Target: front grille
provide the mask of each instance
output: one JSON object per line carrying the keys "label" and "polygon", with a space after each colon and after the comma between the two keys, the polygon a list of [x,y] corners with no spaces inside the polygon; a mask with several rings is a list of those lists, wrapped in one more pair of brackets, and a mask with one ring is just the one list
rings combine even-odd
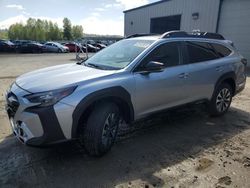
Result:
{"label": "front grille", "polygon": [[8,114],[10,117],[14,117],[15,114],[20,104],[18,100],[18,99],[14,93],[10,92],[7,94],[7,110]]}

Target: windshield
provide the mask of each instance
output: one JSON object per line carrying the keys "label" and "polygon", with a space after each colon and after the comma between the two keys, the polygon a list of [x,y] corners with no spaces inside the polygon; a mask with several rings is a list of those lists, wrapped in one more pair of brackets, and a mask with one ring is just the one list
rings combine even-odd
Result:
{"label": "windshield", "polygon": [[102,50],[93,56],[84,63],[87,67],[88,65],[104,69],[121,69],[125,67],[129,64],[142,52],[151,44],[155,41],[152,40],[122,40]]}

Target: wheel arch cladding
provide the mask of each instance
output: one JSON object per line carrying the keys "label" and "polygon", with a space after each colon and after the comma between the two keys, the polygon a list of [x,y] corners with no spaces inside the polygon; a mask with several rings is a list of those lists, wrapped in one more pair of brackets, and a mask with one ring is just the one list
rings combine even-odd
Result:
{"label": "wheel arch cladding", "polygon": [[73,120],[72,129],[72,138],[76,138],[78,135],[78,129],[80,125],[80,123],[83,117],[87,118],[93,105],[100,101],[111,101],[117,104],[119,108],[122,112],[127,123],[134,121],[134,111],[133,106],[131,101],[131,97],[128,91],[122,87],[120,86],[115,86],[117,87],[112,87],[99,90],[92,93],[83,98],[78,104],[75,109],[72,116]]}
{"label": "wheel arch cladding", "polygon": [[229,72],[224,74],[220,77],[216,83],[215,87],[215,91],[216,89],[219,85],[223,83],[227,83],[232,86],[233,91],[233,95],[235,94],[236,90],[236,76],[235,72],[231,71],[233,72]]}

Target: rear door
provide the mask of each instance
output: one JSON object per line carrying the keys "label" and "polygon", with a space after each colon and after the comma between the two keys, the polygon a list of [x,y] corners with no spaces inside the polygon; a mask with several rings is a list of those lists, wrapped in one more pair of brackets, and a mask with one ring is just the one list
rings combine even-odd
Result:
{"label": "rear door", "polygon": [[184,61],[188,66],[187,88],[186,92],[187,92],[188,101],[191,102],[198,100],[205,99],[210,99],[214,90],[214,86],[216,82],[223,73],[223,64],[224,64],[223,60],[219,59],[218,54],[209,43],[205,42],[191,41],[185,41],[185,47],[186,55]]}

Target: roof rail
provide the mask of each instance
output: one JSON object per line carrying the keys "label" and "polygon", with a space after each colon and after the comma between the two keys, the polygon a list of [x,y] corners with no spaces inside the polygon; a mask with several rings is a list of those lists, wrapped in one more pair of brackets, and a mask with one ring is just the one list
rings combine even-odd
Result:
{"label": "roof rail", "polygon": [[151,33],[149,34],[143,33],[139,34],[134,34],[124,38],[126,38],[126,39],[138,37],[149,36],[153,36],[158,35],[160,34]]}
{"label": "roof rail", "polygon": [[196,30],[194,31],[189,33],[184,31],[170,31],[165,33],[161,36],[162,40],[164,38],[177,38],[181,37],[198,38],[215,39],[220,40],[225,40],[225,38],[221,35],[217,33],[203,32],[198,31],[200,30]]}
{"label": "roof rail", "polygon": [[165,38],[180,37],[187,37],[188,35],[188,33],[184,31],[181,31],[177,30],[175,31],[169,31],[161,35],[161,38]]}

